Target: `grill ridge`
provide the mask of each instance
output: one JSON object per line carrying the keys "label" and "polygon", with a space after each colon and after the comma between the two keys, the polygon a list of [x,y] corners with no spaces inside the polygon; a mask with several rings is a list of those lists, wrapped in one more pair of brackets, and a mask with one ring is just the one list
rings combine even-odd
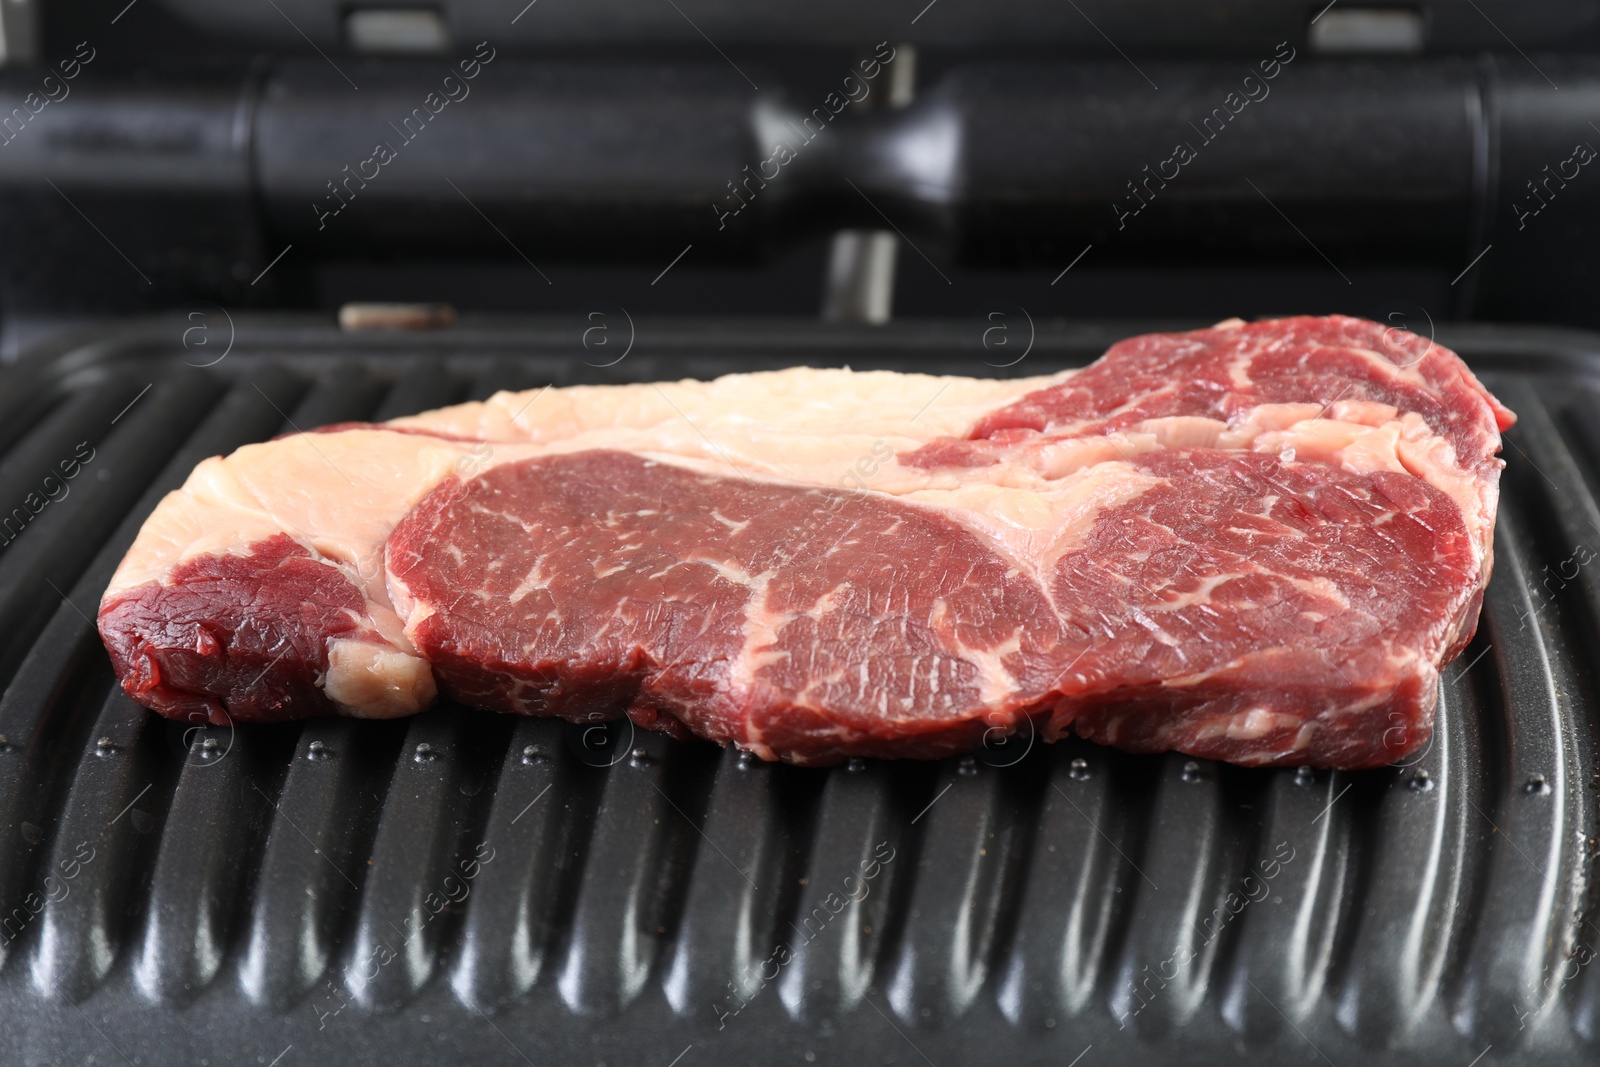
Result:
{"label": "grill ridge", "polygon": [[460,1003],[488,1014],[534,987],[552,954],[551,938],[572,895],[572,868],[564,863],[575,847],[582,852],[582,831],[593,818],[593,797],[579,791],[572,767],[560,757],[562,728],[560,723],[531,720],[517,723],[505,751],[481,840],[495,843],[497,866],[485,865],[472,884],[451,972],[451,984]]}
{"label": "grill ridge", "polygon": [[[1464,966],[1456,994],[1455,1025],[1464,1032],[1508,1044],[1520,1030],[1511,1012],[1526,1010],[1539,1002],[1537,987],[1548,940],[1555,940],[1554,953],[1560,955],[1560,929],[1551,929],[1560,902],[1550,870],[1566,844],[1565,811],[1552,809],[1547,797],[1526,791],[1534,773],[1564,781],[1571,772],[1559,725],[1561,714],[1549,652],[1536,626],[1517,632],[1507,596],[1491,595],[1486,610],[1490,640],[1505,650],[1503,681],[1523,663],[1534,662],[1550,683],[1543,693],[1517,678],[1527,731],[1517,728],[1501,738],[1505,759],[1490,762],[1482,776],[1481,797],[1473,800],[1469,820],[1505,840],[1510,848],[1479,847],[1480,877],[1470,913],[1475,919],[1461,935],[1460,958]],[[1501,584],[1527,606],[1525,564],[1508,536],[1502,564],[1516,581]],[[1535,711],[1548,715],[1548,735],[1540,730]],[[1531,950],[1536,958],[1515,959]]]}

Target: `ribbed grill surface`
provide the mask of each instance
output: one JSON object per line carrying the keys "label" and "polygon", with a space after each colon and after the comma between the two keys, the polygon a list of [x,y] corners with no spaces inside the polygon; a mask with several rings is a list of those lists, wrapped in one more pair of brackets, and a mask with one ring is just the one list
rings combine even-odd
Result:
{"label": "ribbed grill surface", "polygon": [[[183,323],[130,325],[11,372],[0,388],[0,508],[19,506],[84,441],[95,454],[0,554],[0,1062],[262,1063],[643,1063],[1073,1063],[1116,1057],[1209,1063],[1260,1054],[1282,1062],[1445,1064],[1590,1061],[1600,1053],[1600,927],[1589,919],[1595,829],[1594,666],[1600,603],[1600,337],[1466,328],[1447,336],[1522,419],[1509,437],[1495,569],[1478,638],[1445,677],[1435,738],[1409,765],[1358,774],[1247,770],[1174,757],[1137,758],[1078,742],[998,748],[970,759],[801,771],[616,725],[592,730],[445,707],[407,721],[196,729],[158,719],[120,694],[91,623],[100,592],[146,514],[203,457],[301,427],[398,415],[513,387],[699,376],[804,361],[982,375],[981,327],[949,323],[864,331],[791,323],[644,329],[627,361],[603,370],[584,364],[580,326],[471,324],[436,336],[349,337],[303,321],[243,323],[228,358],[207,370],[184,364]],[[1005,373],[1040,373],[1089,358],[1128,328],[1041,328],[1029,360]]]}

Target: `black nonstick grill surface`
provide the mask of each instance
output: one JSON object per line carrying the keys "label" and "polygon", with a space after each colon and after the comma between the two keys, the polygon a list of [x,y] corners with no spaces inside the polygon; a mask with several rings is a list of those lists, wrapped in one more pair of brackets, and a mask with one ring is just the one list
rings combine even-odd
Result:
{"label": "black nonstick grill surface", "polygon": [[[1407,766],[1354,774],[1252,771],[1174,757],[1135,758],[1082,743],[1004,746],[963,759],[800,771],[616,726],[602,732],[445,707],[407,721],[194,729],[155,717],[119,693],[90,620],[109,575],[154,503],[206,455],[324,422],[391,417],[512,387],[675,378],[806,362],[982,375],[1045,372],[1086,360],[1139,326],[1038,325],[1031,353],[1013,368],[982,346],[984,322],[855,327],[796,322],[641,324],[626,360],[584,350],[581,322],[471,322],[434,334],[343,335],[319,319],[239,320],[233,333],[213,314],[205,347],[182,318],[128,324],[57,344],[0,376],[0,507],[26,509],[0,547],[0,1063],[555,1063],[695,1067],[710,1063],[1213,1063],[1258,1055],[1273,1062],[1446,1064],[1591,1061],[1600,1051],[1600,927],[1591,921],[1596,788],[1592,716],[1600,597],[1600,336],[1527,330],[1440,329],[1522,419],[1510,436],[1493,577],[1478,638],[1446,675],[1434,742]],[[94,452],[69,481],[58,473],[84,441]]]}

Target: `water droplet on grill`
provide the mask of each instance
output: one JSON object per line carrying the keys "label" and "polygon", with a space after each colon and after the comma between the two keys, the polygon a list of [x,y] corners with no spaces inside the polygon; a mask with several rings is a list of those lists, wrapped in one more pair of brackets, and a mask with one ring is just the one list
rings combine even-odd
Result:
{"label": "water droplet on grill", "polygon": [[1202,780],[1202,776],[1200,764],[1195,761],[1191,760],[1185,762],[1181,771],[1181,777],[1184,782],[1197,782]]}
{"label": "water droplet on grill", "polygon": [[1528,778],[1524,786],[1524,792],[1531,795],[1539,795],[1548,794],[1551,790],[1548,782],[1543,774],[1535,773]]}
{"label": "water droplet on grill", "polygon": [[1089,779],[1090,775],[1087,760],[1080,758],[1074,758],[1069,765],[1069,777],[1075,780],[1081,781]]}
{"label": "water droplet on grill", "polygon": [[437,758],[430,743],[423,742],[416,745],[414,751],[414,761],[420,763],[429,762]]}
{"label": "water droplet on grill", "polygon": [[1431,790],[1434,786],[1431,776],[1426,769],[1418,769],[1408,782],[1409,788],[1416,792],[1426,792]]}

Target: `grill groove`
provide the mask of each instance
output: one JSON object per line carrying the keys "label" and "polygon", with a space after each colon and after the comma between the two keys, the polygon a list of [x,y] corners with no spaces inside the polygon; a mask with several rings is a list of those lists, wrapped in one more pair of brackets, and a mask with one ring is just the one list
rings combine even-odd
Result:
{"label": "grill groove", "polygon": [[1245,889],[1245,899],[1283,901],[1289,906],[1245,907],[1239,917],[1239,941],[1222,1000],[1222,1012],[1230,1027],[1257,1039],[1281,1037],[1286,1026],[1299,1025],[1313,1013],[1327,981],[1340,914],[1340,902],[1348,884],[1351,803],[1340,805],[1351,785],[1349,775],[1336,773],[1307,776],[1278,775],[1270,782],[1260,842]]}
{"label": "grill groove", "polygon": [[87,997],[108,975],[124,937],[128,919],[125,905],[134,881],[141,877],[139,818],[132,817],[135,805],[145,800],[157,781],[160,753],[151,750],[162,744],[165,724],[157,723],[140,707],[117,690],[108,694],[93,731],[94,747],[82,757],[46,868],[64,887],[46,895],[48,902],[39,918],[39,944],[32,966],[32,982],[41,995],[78,1001]]}
{"label": "grill groove", "polygon": [[[828,772],[818,802],[812,845],[805,867],[806,875],[783,913],[785,928],[775,934],[789,945],[792,958],[778,977],[778,994],[790,1018],[811,1023],[855,1010],[875,980],[888,940],[892,899],[908,880],[907,867],[914,860],[895,801],[888,767],[861,762]],[[858,871],[856,886],[845,887],[851,898],[829,926],[837,929],[834,936],[824,937],[803,925],[822,889]]]}
{"label": "grill groove", "polygon": [[573,767],[563,756],[562,724],[551,721],[530,720],[518,723],[506,752],[483,839],[496,849],[495,860],[480,866],[470,886],[471,903],[466,909],[460,948],[451,981],[461,1002],[489,1013],[531,989],[542,973],[560,917],[559,908],[570,877],[573,854],[583,852],[582,839],[593,808],[579,791]]}
{"label": "grill groove", "polygon": [[614,1016],[644,992],[667,932],[666,900],[677,887],[674,840],[692,829],[682,825],[691,818],[674,807],[667,790],[669,742],[661,735],[634,736],[628,756],[604,771],[606,779],[584,863],[558,988],[569,1009],[584,1014]]}
{"label": "grill groove", "polygon": [[667,1000],[678,1015],[693,1015],[733,994],[739,1001],[749,999],[777,972],[782,959],[773,957],[774,937],[786,940],[787,931],[775,929],[795,851],[782,820],[781,769],[744,758],[732,749],[719,754],[706,815],[699,829],[703,841],[717,844],[697,848],[673,958],[663,981]]}
{"label": "grill groove", "polygon": [[1102,983],[1111,949],[1122,933],[1121,924],[1138,889],[1132,883],[1146,878],[1130,858],[1140,850],[1128,831],[1135,822],[1125,804],[1140,806],[1129,789],[1119,795],[1112,787],[1118,770],[1116,756],[1108,749],[1067,740],[1054,746],[1048,780],[1042,794],[1029,874],[1018,914],[1009,968],[997,992],[1003,1013],[1014,1023],[1044,1029],[1091,1009]]}

